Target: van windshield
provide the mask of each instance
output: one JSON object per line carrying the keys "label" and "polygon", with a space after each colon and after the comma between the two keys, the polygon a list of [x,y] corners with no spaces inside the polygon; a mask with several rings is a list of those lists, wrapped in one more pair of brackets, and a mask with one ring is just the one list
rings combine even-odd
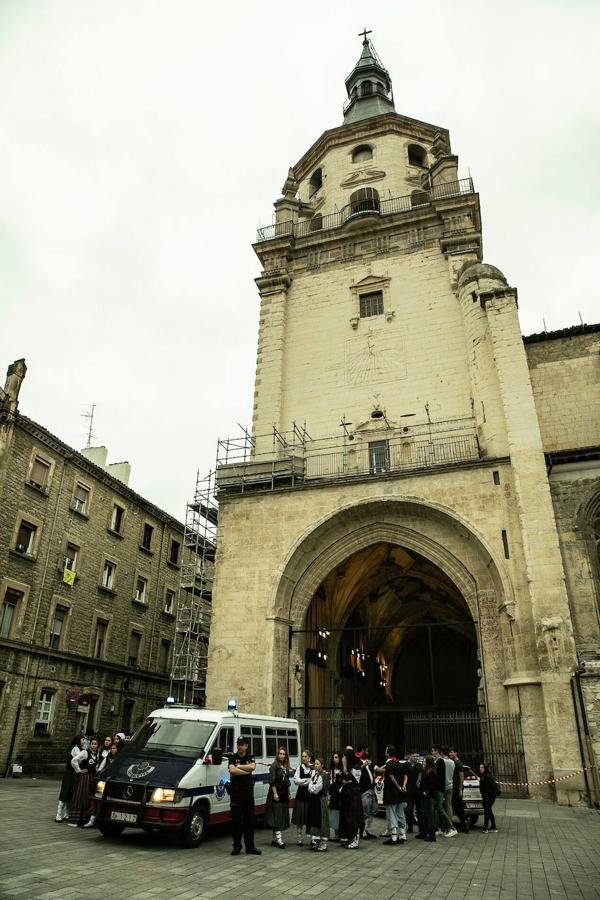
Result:
{"label": "van windshield", "polygon": [[191,758],[199,757],[215,727],[215,722],[183,720],[167,718],[156,718],[147,720],[127,745],[127,754],[138,754],[162,756],[173,756]]}

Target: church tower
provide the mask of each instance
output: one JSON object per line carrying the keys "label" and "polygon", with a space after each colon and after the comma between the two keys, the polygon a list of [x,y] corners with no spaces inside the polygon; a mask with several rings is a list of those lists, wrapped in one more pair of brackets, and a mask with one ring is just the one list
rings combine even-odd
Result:
{"label": "church tower", "polygon": [[300,717],[309,746],[326,753],[348,740],[364,740],[381,752],[389,739],[405,748],[419,740],[420,722],[437,721],[446,741],[462,715],[468,717],[479,752],[502,755],[506,781],[539,780],[579,768],[575,731],[565,735],[564,720],[574,721],[568,680],[575,664],[573,635],[541,437],[517,312],[517,293],[497,268],[482,262],[479,196],[470,177],[461,177],[447,128],[404,116],[396,110],[390,77],[365,31],[360,57],[347,80],[342,124],[324,132],[289,171],[270,226],[260,229],[254,247],[260,263],[260,317],[252,433],[220,444],[217,472],[220,518],[207,689],[207,704],[221,708],[234,695],[241,710]]}

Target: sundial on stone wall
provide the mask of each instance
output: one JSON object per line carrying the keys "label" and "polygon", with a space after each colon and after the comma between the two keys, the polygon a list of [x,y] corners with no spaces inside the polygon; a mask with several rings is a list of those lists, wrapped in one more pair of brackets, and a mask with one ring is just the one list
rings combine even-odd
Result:
{"label": "sundial on stone wall", "polygon": [[376,333],[370,328],[367,333],[348,340],[345,347],[345,384],[354,385],[384,381],[406,377],[406,368],[403,342],[396,331],[392,334]]}

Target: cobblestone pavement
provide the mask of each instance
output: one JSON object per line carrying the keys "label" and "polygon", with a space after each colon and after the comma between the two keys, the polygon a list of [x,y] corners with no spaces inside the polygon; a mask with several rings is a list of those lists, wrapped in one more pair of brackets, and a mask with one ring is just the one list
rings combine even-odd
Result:
{"label": "cobblestone pavement", "polygon": [[[291,843],[284,852],[270,847],[270,831],[259,830],[256,844],[263,849],[262,857],[230,857],[231,839],[225,827],[212,832],[197,850],[181,850],[174,837],[164,837],[128,830],[118,840],[105,839],[94,829],[84,831],[53,822],[59,783],[48,780],[0,780],[0,899],[21,897],[25,900],[106,898],[128,900],[147,898],[262,898],[296,897],[343,898],[436,898],[500,900],[535,898],[600,898],[600,813],[582,809],[570,809],[532,801],[497,801],[498,834],[483,835],[479,828],[451,839],[440,837],[434,846],[409,838],[408,844],[395,848],[364,841],[358,851],[347,851],[332,843],[327,854],[314,854]],[[382,819],[374,827],[380,833],[385,826]]]}

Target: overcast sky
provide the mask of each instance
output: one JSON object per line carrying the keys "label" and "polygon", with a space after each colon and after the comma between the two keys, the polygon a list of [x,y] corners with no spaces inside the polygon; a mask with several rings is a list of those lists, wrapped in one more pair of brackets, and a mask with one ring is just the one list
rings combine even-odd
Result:
{"label": "overcast sky", "polygon": [[258,321],[257,262],[251,247],[257,225],[267,225],[288,169],[325,129],[341,124],[344,80],[361,53],[360,30],[367,24],[379,55],[392,76],[397,112],[449,128],[461,176],[471,173],[481,194],[484,254],[518,289],[523,333],[552,329],[600,320],[599,186],[600,6],[597,2],[498,2],[358,3],[353,0],[208,4],[195,0],[83,0],[43,2],[0,0],[0,226],[1,280],[0,366],[24,355],[29,369],[21,394],[20,410],[78,449],[85,445],[85,408],[96,402],[95,441],[109,446],[109,461],[130,460],[133,488],[181,519],[198,470],[212,467],[217,437],[236,434],[238,422],[250,425]]}

